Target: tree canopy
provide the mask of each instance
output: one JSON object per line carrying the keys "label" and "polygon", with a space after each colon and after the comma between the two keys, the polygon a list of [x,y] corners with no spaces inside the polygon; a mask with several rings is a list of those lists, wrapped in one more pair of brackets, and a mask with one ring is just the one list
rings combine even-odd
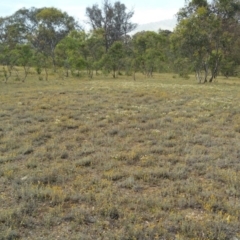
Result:
{"label": "tree canopy", "polygon": [[[199,82],[205,82],[209,80],[207,78],[210,71],[210,76],[209,81],[212,82],[217,76],[222,69],[226,74],[231,72],[233,73],[234,64],[229,64],[227,68],[223,63],[230,62],[235,58],[231,51],[235,46],[237,49],[238,36],[240,31],[239,18],[240,2],[233,0],[228,1],[220,0],[215,0],[209,3],[205,0],[194,0],[190,1],[187,1],[185,7],[178,12],[178,24],[174,32],[172,39],[173,47],[178,56],[187,58],[194,69],[196,73],[196,76]],[[204,73],[204,77],[202,77],[202,70]]]}
{"label": "tree canopy", "polygon": [[113,4],[108,0],[104,0],[102,8],[99,7],[98,4],[95,4],[91,7],[87,7],[86,12],[89,21],[88,22],[93,30],[99,29],[103,29],[104,31],[105,42],[105,46],[106,52],[112,44],[116,41],[123,40],[127,34],[135,29],[137,25],[130,22],[131,19],[135,11],[127,11],[126,5],[118,1]]}
{"label": "tree canopy", "polygon": [[[239,52],[240,48],[240,2],[236,0],[214,0],[210,2],[206,0],[187,0],[184,6],[177,13],[178,22],[173,32],[161,28],[158,32],[144,31],[131,34],[137,25],[131,21],[135,11],[127,9],[126,5],[118,1],[113,3],[108,0],[104,0],[102,7],[97,4],[86,8],[86,13],[91,30],[87,32],[82,29],[76,19],[65,12],[53,7],[49,8],[21,8],[9,17],[0,17],[0,62],[2,75],[6,83],[14,74],[16,78],[25,81],[31,67],[35,68],[40,78],[44,69],[46,81],[48,77],[48,72],[50,68],[62,74],[63,78],[72,75],[80,77],[84,72],[90,77],[101,72],[106,74],[111,72],[114,78],[123,72],[128,75],[132,75],[135,80],[135,72],[140,72],[149,77],[153,77],[155,72],[176,72],[185,77],[190,73],[194,73],[199,83],[212,82],[220,73],[227,77],[236,75],[240,62]],[[19,67],[23,69],[24,74],[20,78]]]}

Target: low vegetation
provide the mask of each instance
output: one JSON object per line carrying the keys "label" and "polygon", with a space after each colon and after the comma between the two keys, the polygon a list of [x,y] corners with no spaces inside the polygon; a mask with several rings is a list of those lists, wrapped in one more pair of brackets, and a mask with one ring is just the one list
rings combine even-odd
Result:
{"label": "low vegetation", "polygon": [[91,79],[76,79],[58,80],[56,75],[49,74],[49,81],[39,81],[37,76],[31,74],[27,83],[9,81],[8,84],[0,83],[0,214],[0,239],[117,239],[122,240],[139,239],[222,239],[240,239],[240,106],[240,84],[238,78],[220,79],[216,83],[201,85],[195,83],[192,76],[190,80],[185,80],[169,74],[156,75],[149,79],[139,75],[136,81],[124,76],[113,79],[100,75]]}

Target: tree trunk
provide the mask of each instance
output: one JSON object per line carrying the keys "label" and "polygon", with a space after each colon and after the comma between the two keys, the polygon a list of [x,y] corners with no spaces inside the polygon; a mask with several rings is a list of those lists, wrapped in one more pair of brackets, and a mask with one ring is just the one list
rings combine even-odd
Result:
{"label": "tree trunk", "polygon": [[133,73],[133,77],[134,81],[136,81],[135,72],[136,74],[135,70]]}
{"label": "tree trunk", "polygon": [[208,71],[208,67],[206,63],[204,63],[204,70],[205,72],[204,83],[208,82],[207,81]]}
{"label": "tree trunk", "polygon": [[217,76],[218,70],[220,59],[220,57],[218,57],[215,63],[215,65],[212,71],[212,75],[209,81],[210,82],[212,82],[214,78],[215,79]]}
{"label": "tree trunk", "polygon": [[12,71],[13,66],[7,66],[7,71],[4,66],[3,68],[4,75],[5,81],[3,82],[7,83],[8,79],[11,77]]}
{"label": "tree trunk", "polygon": [[17,78],[17,80],[20,80],[19,72],[17,68],[16,67],[14,68]]}
{"label": "tree trunk", "polygon": [[93,76],[93,70],[89,70],[89,76],[92,80]]}
{"label": "tree trunk", "polygon": [[151,67],[150,70],[150,77],[154,78],[153,77],[153,67]]}
{"label": "tree trunk", "polygon": [[28,66],[24,66],[24,76],[22,80],[22,82],[26,82],[25,81],[29,73],[30,67]]}
{"label": "tree trunk", "polygon": [[66,77],[69,77],[69,71],[70,70],[66,69]]}
{"label": "tree trunk", "polygon": [[48,72],[47,67],[44,68],[45,72],[45,80],[48,81]]}
{"label": "tree trunk", "polygon": [[197,78],[198,83],[201,83],[202,79],[202,77],[199,69],[197,69],[195,74],[196,80]]}

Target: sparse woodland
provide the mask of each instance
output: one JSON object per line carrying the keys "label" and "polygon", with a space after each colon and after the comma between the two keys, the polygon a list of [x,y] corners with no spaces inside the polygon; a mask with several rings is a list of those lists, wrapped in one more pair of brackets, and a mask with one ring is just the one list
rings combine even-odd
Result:
{"label": "sparse woodland", "polygon": [[[91,30],[87,32],[82,29],[80,23],[66,13],[54,8],[42,8],[20,9],[11,16],[0,19],[0,51],[1,77],[5,82],[13,78],[24,82],[28,76],[30,69],[34,68],[40,79],[48,79],[48,72],[52,69],[63,77],[87,75],[91,78],[99,72],[109,73],[115,78],[120,74],[132,75],[135,80],[135,72],[141,72],[147,76],[153,76],[153,72],[171,72],[178,73],[186,78],[190,73],[194,73],[199,83],[212,82],[217,76],[222,75],[228,77],[238,75],[240,42],[240,28],[239,19],[240,3],[236,0],[225,1],[221,0],[215,0],[209,3],[205,0],[198,0],[186,1],[185,6],[177,13],[178,23],[173,32],[166,30],[161,30],[157,33],[148,31],[144,32],[139,32],[133,35],[129,34],[137,27],[131,20],[134,12],[128,10],[124,4],[119,2],[112,3],[105,0],[101,6],[96,4],[86,9],[86,13]],[[22,68],[21,75],[18,67]]]}
{"label": "sparse woodland", "polygon": [[112,3],[106,0],[102,5],[94,5],[86,9],[92,31],[86,32],[74,18],[56,8],[30,9],[21,9],[9,17],[0,18],[0,240],[28,239],[91,240],[240,240],[240,96],[239,63],[240,37],[239,18],[240,2],[235,0],[221,0],[209,2],[202,0],[186,1],[185,5],[178,13],[178,23],[173,32],[162,30],[158,32],[139,32],[132,36],[131,31],[137,26],[130,22],[134,12],[128,11],[125,5],[119,2]]}

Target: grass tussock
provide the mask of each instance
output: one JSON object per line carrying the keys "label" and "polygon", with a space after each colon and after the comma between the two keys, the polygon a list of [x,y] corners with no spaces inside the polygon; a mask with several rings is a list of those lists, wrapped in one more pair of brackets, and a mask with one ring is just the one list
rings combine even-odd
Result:
{"label": "grass tussock", "polygon": [[135,239],[220,239],[240,239],[240,104],[240,85],[238,79],[227,80],[221,79],[216,83],[203,85],[199,85],[190,80],[173,79],[170,75],[159,75],[152,79],[140,78],[135,82],[122,76],[115,80],[100,76],[92,80],[82,79],[56,80],[54,76],[48,82],[35,80],[24,83],[12,82],[6,84],[0,83],[0,225],[0,239],[116,239],[120,240]]}

